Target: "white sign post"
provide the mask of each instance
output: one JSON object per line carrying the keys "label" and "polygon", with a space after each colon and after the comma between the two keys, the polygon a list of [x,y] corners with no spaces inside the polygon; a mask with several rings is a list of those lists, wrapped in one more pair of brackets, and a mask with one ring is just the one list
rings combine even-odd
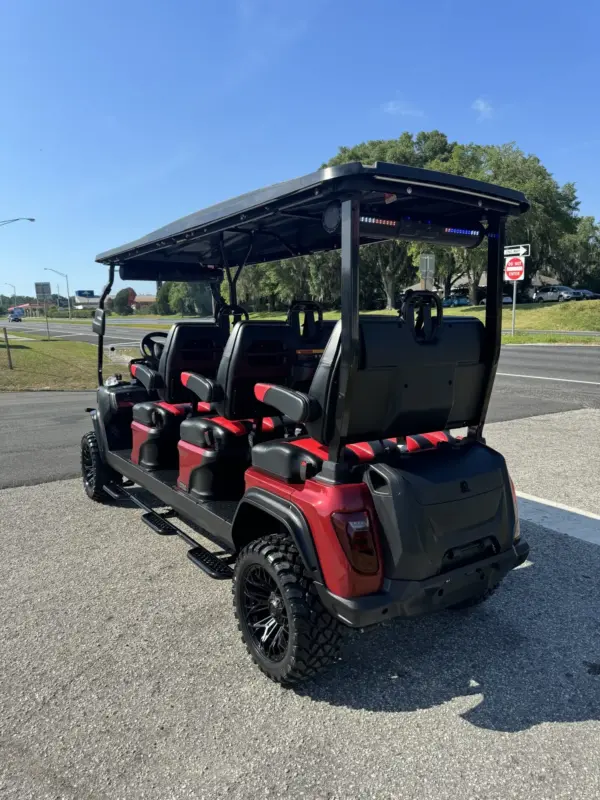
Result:
{"label": "white sign post", "polygon": [[420,257],[420,272],[422,284],[422,288],[426,290],[431,290],[433,283],[435,271],[435,256],[432,254],[422,254]]}
{"label": "white sign post", "polygon": [[505,259],[505,268],[504,281],[513,281],[512,327],[512,335],[515,336],[516,297],[518,281],[523,280],[525,271],[525,256],[513,256]]}

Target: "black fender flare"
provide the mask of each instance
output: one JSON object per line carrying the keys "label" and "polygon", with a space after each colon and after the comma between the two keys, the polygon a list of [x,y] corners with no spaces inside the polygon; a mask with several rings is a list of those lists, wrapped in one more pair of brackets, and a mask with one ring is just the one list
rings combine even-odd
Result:
{"label": "black fender flare", "polygon": [[252,506],[268,514],[272,517],[281,522],[297,547],[305,566],[313,581],[324,583],[317,554],[309,526],[303,514],[298,507],[272,493],[262,489],[253,487],[246,491],[237,509],[232,525],[232,535],[235,543],[236,523],[241,512],[245,506]]}
{"label": "black fender flare", "polygon": [[100,453],[103,460],[106,461],[108,450],[109,450],[107,441],[106,430],[100,415],[97,410],[94,409],[90,414]]}

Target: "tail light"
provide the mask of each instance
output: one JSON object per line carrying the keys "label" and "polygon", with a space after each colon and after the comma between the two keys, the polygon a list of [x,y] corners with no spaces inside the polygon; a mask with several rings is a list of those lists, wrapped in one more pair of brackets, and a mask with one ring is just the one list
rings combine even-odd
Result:
{"label": "tail light", "polygon": [[515,517],[515,525],[513,537],[514,541],[518,541],[521,537],[519,512],[518,505],[518,501],[517,497],[516,490],[513,480],[509,477],[513,501]]}
{"label": "tail light", "polygon": [[365,511],[350,513],[335,512],[331,518],[334,529],[342,547],[350,563],[355,570],[363,574],[376,574],[379,568],[378,556],[369,514]]}

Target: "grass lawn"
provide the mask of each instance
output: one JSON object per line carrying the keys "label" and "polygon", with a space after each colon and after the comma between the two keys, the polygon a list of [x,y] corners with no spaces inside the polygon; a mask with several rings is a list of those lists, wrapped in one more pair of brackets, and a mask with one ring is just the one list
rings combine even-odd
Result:
{"label": "grass lawn", "polygon": [[[573,331],[600,331],[600,301],[581,301],[574,302],[547,304],[528,304],[518,305],[516,311],[516,329],[524,330]],[[449,308],[444,309],[444,315],[476,317],[484,321],[486,309],[482,306],[471,307]],[[285,319],[285,313],[277,312],[261,312],[250,314],[251,319]],[[511,328],[512,312],[512,307],[504,307],[503,312],[503,328]],[[324,319],[339,319],[339,312],[325,312]],[[396,311],[371,311],[363,313],[372,314],[396,314]]]}
{"label": "grass lawn", "polygon": [[[600,331],[600,301],[582,301],[578,302],[529,304],[518,305],[516,311],[516,329],[527,331]],[[144,330],[168,330],[173,323],[182,319],[180,315],[165,317],[144,314],[127,317],[107,317],[107,325],[129,325]],[[445,315],[474,316],[484,320],[485,309],[482,305],[474,307],[448,308],[443,310]],[[282,320],[286,318],[286,312],[252,312],[249,318],[257,320]],[[511,328],[512,308],[508,306],[503,308],[503,329]],[[87,319],[71,319],[50,319],[51,331],[53,322],[62,323],[85,324]],[[334,311],[323,314],[325,319],[339,319],[339,311]],[[396,314],[396,312],[380,310],[365,312],[371,314]],[[152,321],[144,323],[135,323],[138,318],[146,317]],[[43,318],[32,319],[26,321],[46,322]],[[183,317],[188,320],[193,317]]]}
{"label": "grass lawn", "polygon": [[7,355],[3,335],[0,339],[0,391],[45,390],[74,390],[94,388],[97,384],[96,372],[97,356],[96,346],[86,343],[38,338],[32,338],[36,334],[24,334],[22,339],[20,335],[11,332],[10,347],[13,366],[12,371],[8,367]]}

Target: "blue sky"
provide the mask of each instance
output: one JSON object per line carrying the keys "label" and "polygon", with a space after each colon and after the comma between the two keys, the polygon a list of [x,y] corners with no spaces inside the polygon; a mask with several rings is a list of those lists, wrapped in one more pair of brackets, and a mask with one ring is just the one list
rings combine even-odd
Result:
{"label": "blue sky", "polygon": [[599,148],[600,127],[598,31],[600,11],[594,4],[509,0],[499,4],[450,0],[431,0],[427,4],[397,0],[220,0],[103,0],[102,4],[75,0],[0,0],[0,219],[33,215],[36,224],[20,223],[0,228],[0,282],[16,283],[18,292],[32,294],[35,280],[64,281],[43,270],[45,266],[69,273],[70,289],[101,289],[106,270],[93,262],[97,253],[131,240],[185,214],[244,191],[311,171],[335,153],[338,147],[373,138],[392,138],[405,130],[440,129],[453,139],[491,143],[515,141],[526,151],[536,153],[561,182],[576,181],[584,213],[600,216]]}

